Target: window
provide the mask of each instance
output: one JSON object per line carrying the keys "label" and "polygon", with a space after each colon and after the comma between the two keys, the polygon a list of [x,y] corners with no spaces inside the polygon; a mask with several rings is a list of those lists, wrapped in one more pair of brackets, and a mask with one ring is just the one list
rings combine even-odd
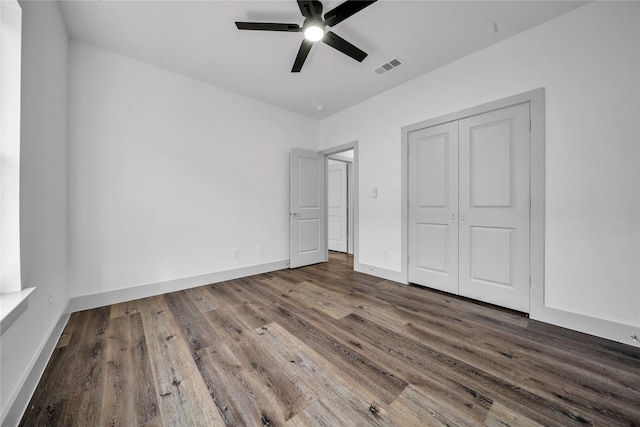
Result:
{"label": "window", "polygon": [[17,0],[1,0],[0,5],[0,144],[0,294],[22,290],[20,270],[19,185],[20,171],[20,107],[21,75],[21,40],[22,12]]}

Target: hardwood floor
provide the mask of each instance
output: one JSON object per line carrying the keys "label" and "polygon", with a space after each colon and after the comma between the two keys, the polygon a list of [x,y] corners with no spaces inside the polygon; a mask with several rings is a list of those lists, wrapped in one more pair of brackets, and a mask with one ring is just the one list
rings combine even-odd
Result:
{"label": "hardwood floor", "polygon": [[640,425],[640,349],[537,322],[521,316],[418,287],[401,285],[352,271],[352,259],[342,254],[332,254],[330,263],[254,276],[76,313],[69,320],[20,425],[28,426],[212,426],[221,425],[244,426],[381,426],[480,425],[497,426]]}

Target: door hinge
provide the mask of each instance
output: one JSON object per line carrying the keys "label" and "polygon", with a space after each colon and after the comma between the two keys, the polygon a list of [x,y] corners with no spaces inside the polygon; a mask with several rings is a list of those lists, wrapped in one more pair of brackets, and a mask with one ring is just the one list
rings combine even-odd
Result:
{"label": "door hinge", "polygon": [[533,209],[532,208],[532,200],[533,199],[529,198],[529,210]]}
{"label": "door hinge", "polygon": [[529,285],[531,288],[532,284],[532,280],[530,275],[529,280]]}
{"label": "door hinge", "polygon": [[533,130],[532,129],[532,122],[533,121],[529,120],[529,131]]}

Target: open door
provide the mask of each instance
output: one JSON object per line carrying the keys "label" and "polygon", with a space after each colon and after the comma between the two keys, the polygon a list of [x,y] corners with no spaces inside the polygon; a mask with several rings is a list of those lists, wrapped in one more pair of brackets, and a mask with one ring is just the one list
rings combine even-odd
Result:
{"label": "open door", "polygon": [[296,149],[292,149],[290,156],[290,268],[294,268],[327,261],[326,209],[325,190],[326,174],[325,157],[319,153]]}

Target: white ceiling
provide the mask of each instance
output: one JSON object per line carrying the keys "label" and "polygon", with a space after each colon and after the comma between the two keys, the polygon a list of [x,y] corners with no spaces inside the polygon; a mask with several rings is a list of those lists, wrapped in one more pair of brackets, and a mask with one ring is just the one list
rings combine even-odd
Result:
{"label": "white ceiling", "polygon": [[[319,42],[313,47],[301,72],[296,74],[290,72],[303,36],[299,33],[236,30],[235,21],[281,22],[302,24],[303,19],[295,0],[227,1],[214,0],[194,1],[148,1],[85,0],[59,2],[71,38],[224,88],[309,117],[322,118],[338,112],[400,84],[569,11],[585,3],[577,1],[412,1],[381,0],[333,27],[333,31],[369,54],[362,64]],[[373,70],[396,57],[404,64],[389,72],[379,75]],[[338,5],[342,1],[324,1],[324,13]],[[324,105],[324,111],[318,111],[317,105]]]}

